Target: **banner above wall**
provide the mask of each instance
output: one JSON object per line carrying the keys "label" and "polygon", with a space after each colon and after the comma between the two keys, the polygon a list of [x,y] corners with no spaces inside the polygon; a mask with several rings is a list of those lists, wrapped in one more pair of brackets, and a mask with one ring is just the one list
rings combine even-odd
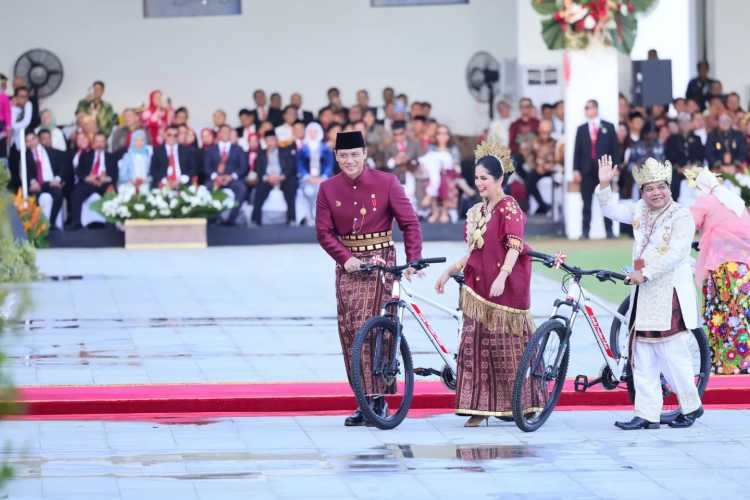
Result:
{"label": "banner above wall", "polygon": [[144,18],[175,17],[220,16],[231,15],[242,15],[241,0],[143,0],[143,4]]}
{"label": "banner above wall", "polygon": [[602,45],[614,47],[622,53],[629,54],[635,41],[637,26],[636,14],[644,12],[655,4],[657,0],[563,0],[531,0],[532,7],[540,14],[553,17],[542,20],[542,35],[549,50],[564,49],[585,49],[592,39],[598,40]]}
{"label": "banner above wall", "polygon": [[470,0],[371,0],[371,6],[376,7],[410,6],[437,5],[462,4],[468,4]]}

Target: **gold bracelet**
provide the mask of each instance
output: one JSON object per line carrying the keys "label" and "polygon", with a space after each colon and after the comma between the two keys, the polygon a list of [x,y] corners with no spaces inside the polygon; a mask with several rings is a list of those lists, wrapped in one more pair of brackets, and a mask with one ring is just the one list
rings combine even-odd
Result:
{"label": "gold bracelet", "polygon": [[503,265],[500,269],[502,270],[500,271],[504,271],[508,274],[511,274],[512,272],[512,266],[507,265]]}

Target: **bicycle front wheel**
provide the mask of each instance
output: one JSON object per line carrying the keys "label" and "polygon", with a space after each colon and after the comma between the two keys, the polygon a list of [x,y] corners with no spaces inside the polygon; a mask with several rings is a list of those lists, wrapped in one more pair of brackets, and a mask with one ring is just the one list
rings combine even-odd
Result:
{"label": "bicycle front wheel", "polygon": [[[397,335],[397,324],[389,317],[377,316],[367,320],[356,334],[351,353],[352,386],[359,406],[369,424],[382,429],[392,429],[399,425],[407,415],[413,397],[414,377],[411,354],[405,338]],[[384,410],[379,402],[374,402],[380,398],[385,398],[387,406]],[[398,345],[394,345],[398,336]]]}
{"label": "bicycle front wheel", "polygon": [[553,411],[562,390],[568,367],[570,350],[568,341],[568,329],[561,321],[549,320],[538,328],[527,345],[520,360],[513,389],[512,401],[513,417],[517,427],[526,432],[533,432],[543,425]]}

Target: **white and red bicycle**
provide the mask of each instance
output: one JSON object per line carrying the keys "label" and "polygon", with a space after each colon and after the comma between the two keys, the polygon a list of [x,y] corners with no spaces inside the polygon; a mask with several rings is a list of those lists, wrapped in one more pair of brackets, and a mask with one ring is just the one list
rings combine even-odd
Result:
{"label": "white and red bicycle", "polygon": [[[360,408],[369,423],[381,429],[392,429],[399,425],[407,415],[412,401],[414,386],[414,375],[424,376],[437,375],[449,389],[456,390],[456,355],[447,348],[416,302],[425,303],[447,314],[455,320],[459,337],[462,329],[463,315],[459,308],[450,308],[412,291],[402,280],[403,273],[409,266],[421,271],[431,264],[446,262],[445,258],[420,259],[410,265],[388,266],[377,264],[363,264],[361,272],[377,272],[380,280],[384,283],[387,273],[394,277],[391,297],[382,307],[379,315],[369,318],[356,333],[351,352],[352,386]],[[442,360],[444,366],[439,370],[432,368],[415,368],[403,328],[405,315],[407,311],[415,320]],[[383,412],[377,413],[371,407],[372,398],[387,396],[389,407]],[[458,272],[451,277],[461,285],[464,277]],[[369,385],[364,382],[363,373],[372,373]]]}
{"label": "white and red bicycle", "polygon": [[[628,357],[629,335],[628,323],[629,299],[625,299],[616,312],[580,286],[584,277],[592,276],[602,282],[619,280],[625,281],[626,275],[606,270],[586,270],[566,264],[563,258],[532,251],[526,251],[532,260],[548,267],[562,269],[565,273],[562,282],[563,296],[555,300],[551,315],[535,332],[528,343],[520,360],[513,391],[513,417],[518,427],[527,432],[535,431],[544,424],[554,409],[564,385],[567,372],[570,353],[570,340],[577,320],[582,314],[589,329],[593,333],[605,363],[598,377],[590,382],[585,375],[578,375],[574,385],[575,391],[582,392],[599,383],[607,390],[616,389],[621,382],[625,382],[632,401],[635,394]],[[711,361],[707,339],[703,328],[692,330],[690,345],[696,384],[701,397],[708,383]],[[591,304],[601,307],[613,317],[608,340]],[[661,416],[662,424],[674,419],[680,411],[675,405],[671,405]],[[669,382],[662,376],[662,388],[665,395],[670,393]],[[568,314],[560,314],[563,308],[568,310]]]}

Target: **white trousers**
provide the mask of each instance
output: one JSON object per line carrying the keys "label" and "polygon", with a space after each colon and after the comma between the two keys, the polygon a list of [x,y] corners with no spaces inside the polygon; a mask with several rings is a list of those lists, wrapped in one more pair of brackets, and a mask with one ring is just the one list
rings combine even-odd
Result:
{"label": "white trousers", "polygon": [[695,383],[692,357],[688,346],[691,333],[686,331],[662,340],[646,340],[639,338],[635,339],[633,376],[635,389],[635,415],[652,422],[659,422],[663,403],[660,374],[663,374],[671,388],[678,398],[681,413],[686,414],[697,410],[701,405],[700,397]]}

